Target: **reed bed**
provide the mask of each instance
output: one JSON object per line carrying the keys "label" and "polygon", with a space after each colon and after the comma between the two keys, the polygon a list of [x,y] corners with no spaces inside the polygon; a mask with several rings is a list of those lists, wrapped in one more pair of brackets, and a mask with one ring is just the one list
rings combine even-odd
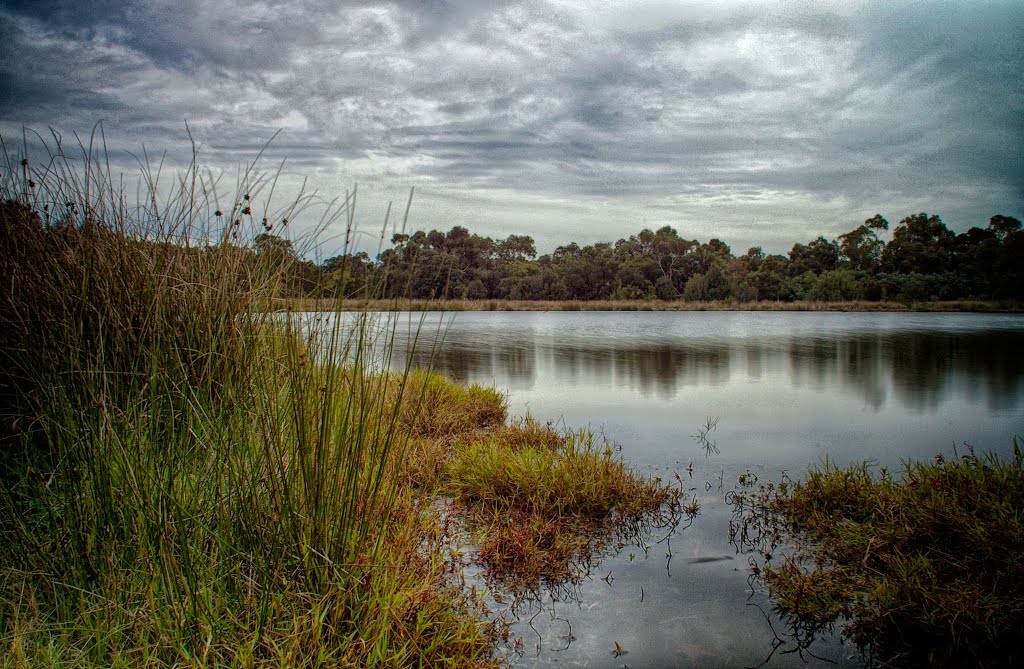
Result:
{"label": "reed bed", "polygon": [[[303,198],[279,207],[272,202],[273,182],[246,168],[229,197],[215,192],[216,179],[195,164],[168,182],[156,169],[143,166],[140,196],[129,198],[103,158],[101,141],[67,149],[56,135],[46,146],[50,156],[39,167],[7,153],[0,194],[0,416],[0,645],[0,666],[493,666],[494,628],[484,620],[482,605],[463,590],[440,546],[431,546],[437,519],[402,493],[386,464],[400,458],[410,435],[463,428],[469,412],[458,402],[482,395],[492,400],[474,428],[504,418],[503,402],[478,389],[460,390],[429,374],[387,374],[366,346],[367,332],[337,328],[309,338],[274,312],[272,299],[292,258],[255,253],[249,246],[253,238],[313,202]],[[423,413],[424,401],[454,395],[441,411]],[[350,201],[325,215],[352,217]]]}
{"label": "reed bed", "polygon": [[[649,512],[671,497],[605,452],[530,421],[507,424],[505,397],[494,389],[460,386],[428,370],[390,371],[393,333],[367,316],[312,329],[275,299],[298,256],[254,249],[251,243],[319,202],[306,194],[280,205],[273,201],[274,178],[247,166],[228,195],[216,189],[222,181],[194,164],[171,178],[157,166],[142,165],[138,192],[131,198],[105,159],[101,134],[68,149],[56,135],[42,144],[49,157],[38,166],[5,150],[0,187],[0,614],[0,667],[286,667],[501,666],[494,644],[506,633],[500,621],[490,621],[483,597],[463,582],[462,563],[452,556],[451,512],[506,498],[509,519],[522,507],[551,524],[581,516],[625,519]],[[321,220],[354,228],[354,197],[322,205]],[[497,448],[519,468],[498,475]],[[486,463],[493,476],[471,482],[470,469]]]}

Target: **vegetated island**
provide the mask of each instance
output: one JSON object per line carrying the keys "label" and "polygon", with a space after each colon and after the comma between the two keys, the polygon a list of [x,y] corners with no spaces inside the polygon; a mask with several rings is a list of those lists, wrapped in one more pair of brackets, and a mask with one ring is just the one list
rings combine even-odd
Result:
{"label": "vegetated island", "polygon": [[777,609],[791,625],[788,632],[801,650],[808,647],[819,632],[841,624],[844,635],[880,666],[921,667],[1016,667],[1024,657],[1019,639],[1024,623],[1024,458],[1020,442],[1015,437],[1011,459],[966,451],[949,459],[939,455],[931,462],[906,462],[899,474],[864,463],[839,468],[827,461],[800,479],[759,484],[742,479],[732,498],[735,512],[731,539],[740,550],[753,550],[750,560],[753,579],[767,585]]}

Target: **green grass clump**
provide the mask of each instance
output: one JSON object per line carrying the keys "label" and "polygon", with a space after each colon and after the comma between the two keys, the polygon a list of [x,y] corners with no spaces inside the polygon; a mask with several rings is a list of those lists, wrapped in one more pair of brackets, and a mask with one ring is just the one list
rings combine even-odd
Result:
{"label": "green grass clump", "polygon": [[584,576],[591,559],[612,540],[639,536],[643,526],[674,523],[679,513],[678,491],[660,481],[647,479],[633,472],[610,445],[599,445],[590,433],[559,432],[528,417],[518,423],[485,434],[481,438],[457,445],[445,470],[442,488],[465,509],[471,525],[479,528],[480,560],[494,577],[516,589],[535,590],[539,581],[556,584]]}
{"label": "green grass clump", "polygon": [[[308,200],[277,206],[271,203],[272,183],[246,170],[230,197],[218,196],[212,179],[194,164],[171,183],[160,182],[159,171],[143,171],[138,197],[128,198],[102,156],[85,146],[77,158],[66,157],[57,137],[41,167],[7,156],[0,185],[0,419],[0,666],[357,667],[493,665],[495,632],[448,557],[437,515],[394,476],[410,438],[447,436],[504,419],[504,399],[492,391],[458,388],[433,374],[384,374],[364,321],[352,330],[337,326],[307,337],[292,315],[274,313],[273,300],[292,255],[254,250],[251,240],[283,222]],[[353,214],[347,199],[340,210],[327,209],[326,220]],[[444,417],[422,409],[426,401],[444,409]]]}
{"label": "green grass clump", "polygon": [[570,434],[555,447],[490,439],[462,446],[450,470],[450,490],[461,499],[501,510],[521,509],[551,517],[572,516],[599,518],[615,513],[625,517],[634,517],[665,502],[670,496],[667,489],[633,474],[622,460],[616,457],[611,446],[595,444],[593,437],[587,434]]}
{"label": "green grass clump", "polygon": [[761,488],[745,520],[768,556],[780,541],[795,541],[796,551],[754,567],[756,572],[766,580],[779,609],[814,627],[846,619],[845,634],[880,660],[900,666],[1008,666],[1021,659],[1019,633],[1024,625],[1024,476],[1021,451],[1015,441],[1013,460],[973,455],[906,465],[899,480],[884,472],[877,476],[865,464],[842,469],[827,464],[810,472],[804,481]]}
{"label": "green grass clump", "polygon": [[507,413],[504,395],[495,389],[474,384],[467,386],[452,383],[442,375],[421,370],[417,370],[409,374],[403,391],[405,398],[416,400],[404,402],[403,422],[411,426],[412,433],[416,436],[432,439],[450,440],[459,435],[465,435],[477,430],[497,427],[504,423]]}

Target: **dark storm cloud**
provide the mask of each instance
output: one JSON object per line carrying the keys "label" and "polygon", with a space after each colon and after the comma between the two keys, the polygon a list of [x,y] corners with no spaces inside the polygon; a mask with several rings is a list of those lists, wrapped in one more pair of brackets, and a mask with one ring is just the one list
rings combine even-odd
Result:
{"label": "dark storm cloud", "polygon": [[[803,4],[531,1],[482,3],[471,0],[370,2],[271,1],[267,2],[91,2],[14,0],[0,6],[0,132],[15,133],[22,124],[86,129],[99,120],[126,145],[181,142],[185,119],[206,154],[229,165],[247,159],[281,128],[268,153],[334,188],[349,180],[386,188],[416,184],[426,204],[426,226],[490,220],[499,231],[516,225],[559,243],[581,234],[607,239],[634,233],[623,225],[672,223],[689,235],[782,247],[814,236],[839,234],[879,210],[895,220],[927,206],[959,229],[985,222],[992,213],[1019,215],[1024,207],[1024,99],[1023,10],[1019,3],[828,3]],[[451,211],[440,205],[441,192],[453,203]]]}
{"label": "dark storm cloud", "polygon": [[289,50],[307,41],[316,42],[319,38],[319,3],[288,1],[256,3],[204,2],[200,0],[155,0],[134,2],[125,0],[15,0],[7,3],[13,13],[38,20],[70,40],[90,40],[103,33],[115,35],[120,43],[162,66],[188,71],[207,66],[259,69],[286,62]]}

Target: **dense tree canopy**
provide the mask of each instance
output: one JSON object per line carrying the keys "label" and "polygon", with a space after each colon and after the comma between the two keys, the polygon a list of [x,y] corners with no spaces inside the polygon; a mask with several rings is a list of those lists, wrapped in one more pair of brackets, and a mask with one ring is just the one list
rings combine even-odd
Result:
{"label": "dense tree canopy", "polygon": [[919,213],[902,218],[887,237],[891,224],[879,214],[832,240],[820,236],[807,243],[795,243],[787,255],[767,254],[758,246],[736,256],[722,240],[697,241],[683,238],[671,227],[642,231],[627,238],[584,246],[572,242],[538,257],[533,238],[514,234],[498,240],[473,234],[465,227],[393,235],[390,246],[375,259],[363,252],[330,258],[319,265],[298,259],[289,243],[267,233],[256,240],[258,256],[291,259],[283,290],[292,295],[535,300],[661,299],[666,300],[847,300],[1024,299],[1024,280],[1019,261],[1024,253],[1024,233],[1020,220],[1002,215],[992,216],[987,227],[975,227],[959,235],[949,230],[938,215]]}

